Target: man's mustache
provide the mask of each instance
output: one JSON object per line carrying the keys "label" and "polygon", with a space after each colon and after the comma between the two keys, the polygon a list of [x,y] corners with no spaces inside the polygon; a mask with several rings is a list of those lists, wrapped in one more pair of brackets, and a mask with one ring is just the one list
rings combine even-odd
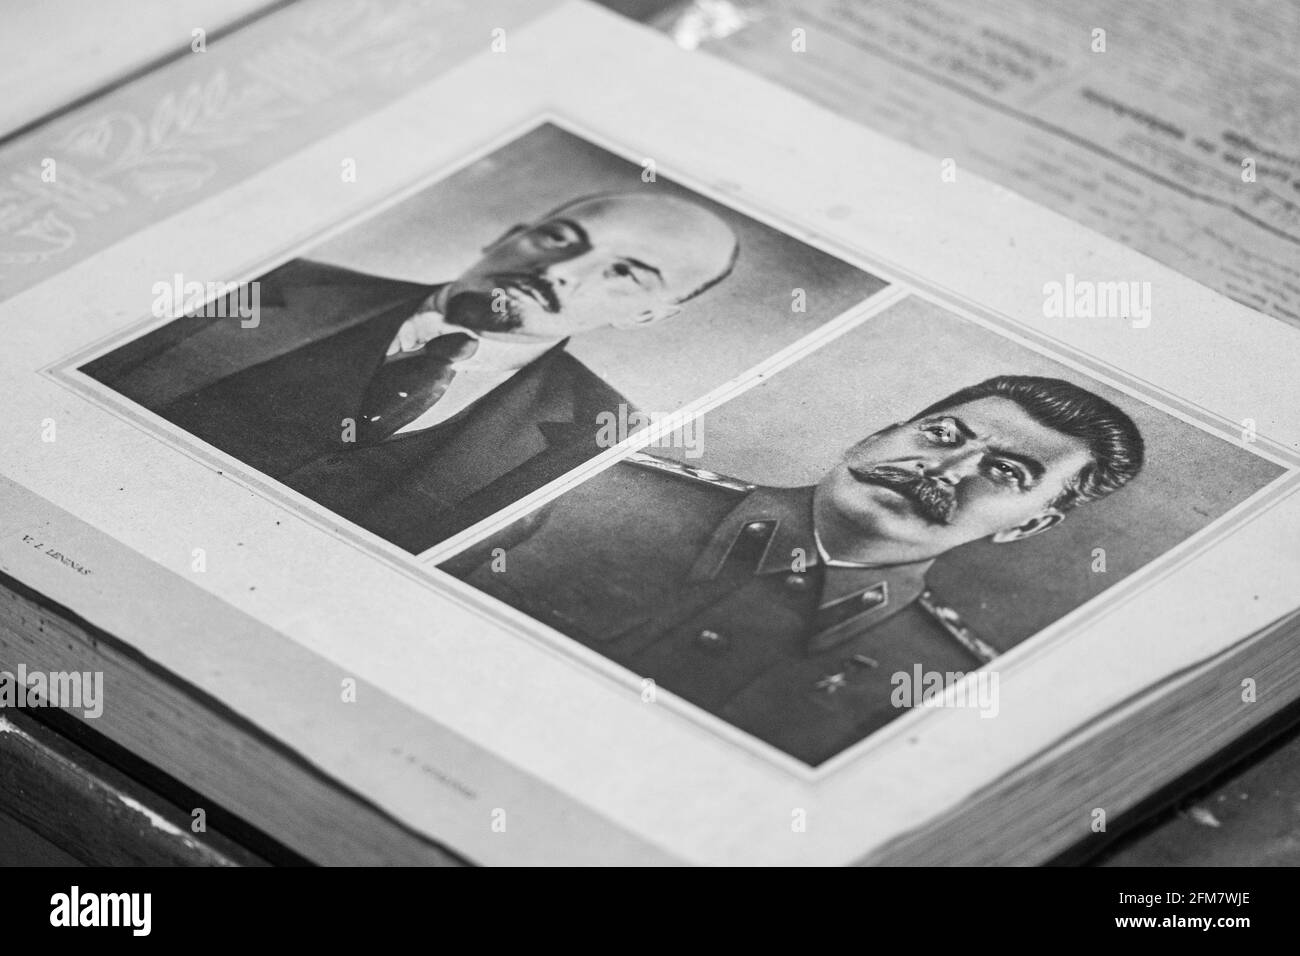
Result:
{"label": "man's mustache", "polygon": [[514,302],[504,298],[500,307],[494,308],[494,298],[490,295],[471,290],[467,290],[451,296],[447,303],[445,317],[449,324],[479,332],[510,332],[519,328],[523,323]]}
{"label": "man's mustache", "polygon": [[849,471],[858,481],[880,485],[892,489],[910,500],[917,514],[930,523],[945,525],[950,523],[957,507],[955,494],[947,485],[918,475],[914,471],[886,466],[877,466],[866,469],[860,469],[850,466]]}
{"label": "man's mustache", "polygon": [[504,289],[514,289],[532,298],[548,312],[555,313],[560,310],[560,303],[553,284],[545,276],[529,273],[504,273],[493,276],[497,287]]}

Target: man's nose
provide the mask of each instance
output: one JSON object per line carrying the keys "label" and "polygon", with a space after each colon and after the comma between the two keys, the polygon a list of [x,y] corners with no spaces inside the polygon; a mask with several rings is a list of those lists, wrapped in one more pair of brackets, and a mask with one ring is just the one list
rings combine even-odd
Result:
{"label": "man's nose", "polygon": [[969,448],[971,449],[956,450],[928,461],[918,462],[918,467],[923,476],[938,481],[942,481],[954,487],[962,480],[976,473],[982,453],[981,449]]}

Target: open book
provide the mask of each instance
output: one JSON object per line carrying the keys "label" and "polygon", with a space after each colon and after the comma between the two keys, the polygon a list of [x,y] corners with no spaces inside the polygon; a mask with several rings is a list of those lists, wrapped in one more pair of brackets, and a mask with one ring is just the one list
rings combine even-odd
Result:
{"label": "open book", "polygon": [[[36,226],[6,236],[13,276],[0,307],[9,411],[0,427],[0,669],[17,676],[0,687],[60,706],[296,852],[319,862],[823,864],[1038,862],[1105,831],[1108,822],[1293,701],[1300,585],[1300,428],[1294,415],[1300,333],[968,172],[961,157],[935,158],[864,129],[756,77],[591,6],[573,2],[457,46],[456,66],[426,77],[414,49],[392,63],[412,72],[350,122],[226,175],[223,138],[270,136],[293,107],[226,72],[201,74],[148,109],[74,113],[48,136],[76,176],[48,182],[57,201]],[[106,201],[137,227],[112,235],[94,217]],[[339,23],[303,15],[297,27],[327,44]],[[74,675],[100,688],[91,707],[68,700]],[[796,36],[772,57],[809,55]]]}

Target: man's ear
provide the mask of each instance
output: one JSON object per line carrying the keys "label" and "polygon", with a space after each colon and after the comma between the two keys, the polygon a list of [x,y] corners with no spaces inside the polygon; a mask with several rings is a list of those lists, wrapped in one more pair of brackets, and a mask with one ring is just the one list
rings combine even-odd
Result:
{"label": "man's ear", "polygon": [[1007,543],[1024,539],[1041,533],[1060,523],[1065,517],[1063,513],[1053,508],[1049,508],[1019,525],[995,533],[991,536],[991,540],[996,543]]}
{"label": "man's ear", "polygon": [[526,224],[515,224],[490,243],[483,247],[480,251],[483,253],[487,253],[495,247],[529,229],[531,227]]}
{"label": "man's ear", "polygon": [[644,309],[631,318],[617,319],[611,324],[616,328],[633,328],[644,327],[657,322],[674,317],[682,311],[680,306],[668,304],[663,304]]}

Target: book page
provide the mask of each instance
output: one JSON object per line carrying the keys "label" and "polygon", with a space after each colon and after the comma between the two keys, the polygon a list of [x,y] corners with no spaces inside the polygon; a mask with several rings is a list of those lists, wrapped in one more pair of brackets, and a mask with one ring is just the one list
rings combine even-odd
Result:
{"label": "book page", "polygon": [[[270,6],[273,0],[98,0],[93,4],[71,0],[15,0],[6,6],[4,31],[0,33],[0,138],[9,136],[17,130],[129,76],[157,59],[176,54],[205,51],[209,35],[214,39],[238,21]],[[41,69],[50,62],[59,64],[56,70]],[[31,82],[39,72],[40,83]]]}
{"label": "book page", "polygon": [[686,48],[698,46],[931,155],[935,177],[974,172],[1136,249],[1241,303],[1300,327],[1300,65],[1293,44],[1300,31],[1300,8],[1290,4],[1210,0],[1134,4],[1116,0],[1079,4],[1010,0],[989,5],[940,0],[900,3],[887,0],[746,1],[687,5],[662,16],[658,23]]}

